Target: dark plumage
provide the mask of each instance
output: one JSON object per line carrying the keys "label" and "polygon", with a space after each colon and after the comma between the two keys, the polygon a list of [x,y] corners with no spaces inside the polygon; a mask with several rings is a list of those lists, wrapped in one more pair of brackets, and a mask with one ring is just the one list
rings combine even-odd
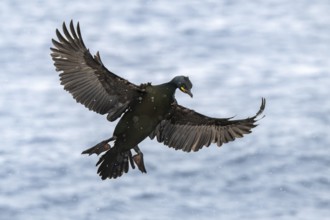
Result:
{"label": "dark plumage", "polygon": [[[98,173],[102,179],[119,177],[129,171],[129,163],[133,169],[136,163],[141,172],[146,172],[143,159],[143,155],[137,145],[147,137],[154,138],[170,147],[188,152],[196,151],[215,142],[218,146],[241,137],[245,134],[251,133],[251,129],[256,126],[257,117],[262,113],[265,107],[265,101],[263,97],[260,109],[255,116],[241,120],[231,120],[231,118],[210,118],[177,104],[174,96],[176,88],[192,97],[191,89],[192,85],[188,77],[178,76],[166,83],[160,85],[142,84],[138,86],[114,74],[104,66],[98,53],[93,57],[84,44],[81,34],[79,24],[75,27],[71,21],[69,31],[63,22],[63,35],[56,29],[57,40],[52,40],[54,47],[51,54],[56,70],[60,72],[60,80],[65,90],[71,93],[76,101],[84,105],[90,110],[103,114],[107,114],[108,121],[113,121],[121,117],[115,129],[112,137],[83,152],[90,155],[94,153],[99,154],[105,152],[98,161]],[[108,144],[111,140],[115,142],[113,148]],[[134,149],[137,154],[133,156],[130,149]]]}

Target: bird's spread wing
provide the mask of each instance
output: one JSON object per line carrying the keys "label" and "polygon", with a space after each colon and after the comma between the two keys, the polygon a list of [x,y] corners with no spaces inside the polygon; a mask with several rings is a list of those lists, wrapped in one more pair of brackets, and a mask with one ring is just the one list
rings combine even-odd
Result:
{"label": "bird's spread wing", "polygon": [[85,45],[82,38],[79,24],[78,22],[76,30],[71,20],[69,31],[64,22],[63,25],[63,34],[61,34],[59,30],[55,30],[58,40],[52,40],[55,48],[51,48],[52,53],[51,54],[56,70],[60,72],[60,80],[65,89],[71,93],[76,101],[84,105],[89,109],[101,114],[108,114],[108,119],[112,121],[119,117],[129,106],[132,98],[139,95],[142,90],[137,86],[118,76],[111,72],[104,66],[98,53],[93,57]]}
{"label": "bird's spread wing", "polygon": [[211,118],[203,115],[179,105],[175,104],[172,107],[172,115],[169,119],[161,121],[157,126],[153,133],[150,136],[151,140],[156,137],[159,142],[161,142],[170,147],[188,152],[193,151],[197,151],[204,146],[208,146],[212,143],[216,143],[219,147],[223,144],[234,140],[241,137],[245,134],[251,133],[251,129],[258,126],[254,123],[258,120],[256,118],[263,112],[266,102],[263,97],[260,109],[255,116],[240,120],[231,120],[231,118],[222,119],[218,118]]}

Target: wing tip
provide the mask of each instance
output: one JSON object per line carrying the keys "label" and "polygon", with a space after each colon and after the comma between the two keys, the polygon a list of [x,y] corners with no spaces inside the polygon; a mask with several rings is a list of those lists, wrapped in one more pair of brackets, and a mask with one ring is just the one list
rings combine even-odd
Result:
{"label": "wing tip", "polygon": [[[264,111],[266,106],[266,98],[262,97],[261,105],[260,106],[259,110],[254,117],[255,118],[256,118],[261,115]],[[259,119],[257,120],[260,120],[266,116],[264,115]]]}

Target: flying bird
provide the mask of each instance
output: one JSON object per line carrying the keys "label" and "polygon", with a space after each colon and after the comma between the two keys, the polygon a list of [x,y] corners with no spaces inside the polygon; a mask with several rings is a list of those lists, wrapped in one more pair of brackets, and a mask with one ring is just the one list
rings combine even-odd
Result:
{"label": "flying bird", "polygon": [[[145,138],[149,137],[158,141],[171,148],[188,152],[200,150],[203,146],[207,147],[214,142],[219,147],[223,144],[242,137],[246,134],[251,133],[251,129],[256,127],[257,118],[265,108],[266,101],[263,97],[260,108],[254,117],[238,120],[230,118],[212,118],[199,113],[178,104],[174,96],[177,89],[193,98],[191,90],[193,85],[187,76],[177,76],[168,82],[158,85],[146,84],[136,85],[113,73],[105,67],[98,52],[93,57],[83,42],[79,22],[75,28],[72,20],[68,28],[64,22],[62,27],[63,33],[56,29],[57,40],[52,39],[51,57],[59,74],[61,83],[66,91],[70,93],[76,101],[82,104],[90,110],[103,115],[107,114],[107,120],[112,122],[120,118],[111,137],[82,152],[82,154],[102,154],[97,163],[98,173],[103,180],[109,178],[117,178],[128,172],[130,166],[134,169],[136,165],[142,173],[146,173],[143,154],[138,146]],[[113,142],[113,147],[110,146],[109,142]],[[133,149],[136,155],[132,154]]]}

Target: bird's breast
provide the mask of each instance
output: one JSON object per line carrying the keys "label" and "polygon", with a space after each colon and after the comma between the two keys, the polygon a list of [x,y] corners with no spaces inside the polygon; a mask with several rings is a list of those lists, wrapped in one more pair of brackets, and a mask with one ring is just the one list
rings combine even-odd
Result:
{"label": "bird's breast", "polygon": [[140,115],[144,115],[155,120],[159,121],[164,118],[165,115],[170,111],[171,103],[173,102],[171,98],[166,95],[162,94],[163,95],[152,94],[152,93],[144,97],[138,98],[138,101],[135,107],[136,112]]}

